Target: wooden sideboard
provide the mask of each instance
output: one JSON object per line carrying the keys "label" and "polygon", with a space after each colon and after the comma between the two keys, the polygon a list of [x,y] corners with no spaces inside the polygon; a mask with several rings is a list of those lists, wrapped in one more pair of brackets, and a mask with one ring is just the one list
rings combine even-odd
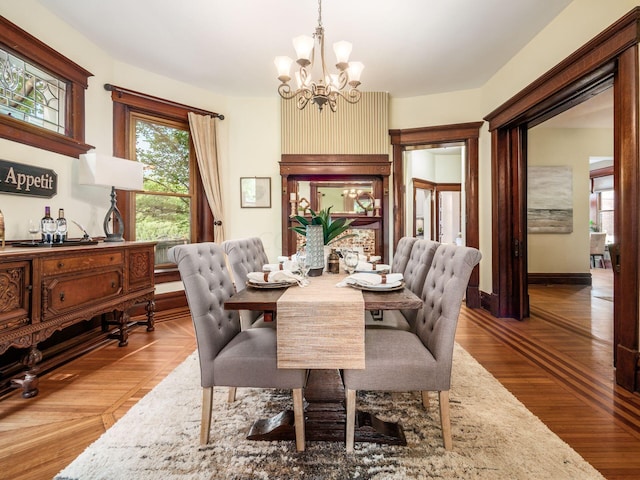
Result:
{"label": "wooden sideboard", "polygon": [[147,314],[146,323],[148,332],[154,330],[154,242],[115,242],[89,245],[50,247],[6,247],[0,251],[0,356],[10,348],[29,349],[22,362],[28,369],[23,379],[14,379],[12,383],[23,388],[23,397],[28,398],[36,395],[38,391],[37,364],[43,357],[37,346],[56,332],[104,313],[103,330],[107,331],[110,324],[116,324],[119,346],[127,346],[129,316],[127,312],[134,304],[145,302]]}

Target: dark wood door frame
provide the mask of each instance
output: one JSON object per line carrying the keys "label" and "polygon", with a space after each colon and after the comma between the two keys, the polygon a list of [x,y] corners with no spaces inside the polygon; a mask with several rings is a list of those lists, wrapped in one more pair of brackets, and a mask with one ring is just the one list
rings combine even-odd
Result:
{"label": "dark wood door frame", "polygon": [[528,129],[608,88],[614,87],[614,153],[615,223],[621,263],[614,271],[614,355],[617,383],[628,390],[637,391],[640,384],[638,372],[639,274],[640,259],[638,206],[640,202],[639,76],[638,43],[640,36],[640,7],[636,8],[487,116],[492,143],[492,232],[492,291],[489,303],[492,314],[499,317],[523,318],[528,315],[528,303],[519,295],[526,284],[526,268],[522,268],[527,249],[523,220],[526,216],[526,192],[521,189],[526,183],[526,133]]}
{"label": "dark wood door frame", "polygon": [[[393,196],[394,200],[393,215],[393,248],[394,252],[400,238],[404,235],[406,214],[404,207],[405,203],[406,188],[404,184],[404,152],[409,147],[421,145],[436,145],[455,143],[463,143],[465,147],[465,209],[466,223],[463,227],[465,232],[466,244],[479,249],[478,174],[479,150],[478,146],[479,132],[483,122],[466,123],[407,129],[398,129],[390,130],[391,141],[393,148]],[[467,289],[466,299],[467,307],[476,308],[480,306],[479,275],[479,264],[472,272]]]}

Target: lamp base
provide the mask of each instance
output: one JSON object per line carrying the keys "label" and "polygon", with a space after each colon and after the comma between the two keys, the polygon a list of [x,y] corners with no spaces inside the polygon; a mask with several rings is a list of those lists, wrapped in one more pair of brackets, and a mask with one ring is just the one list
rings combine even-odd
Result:
{"label": "lamp base", "polygon": [[104,240],[104,242],[123,242],[124,240],[123,236],[119,234],[107,234]]}
{"label": "lamp base", "polygon": [[104,219],[103,226],[105,233],[105,242],[123,242],[124,240],[123,236],[124,230],[124,222],[120,213],[116,205],[116,194],[115,187],[112,187],[111,194],[111,206]]}

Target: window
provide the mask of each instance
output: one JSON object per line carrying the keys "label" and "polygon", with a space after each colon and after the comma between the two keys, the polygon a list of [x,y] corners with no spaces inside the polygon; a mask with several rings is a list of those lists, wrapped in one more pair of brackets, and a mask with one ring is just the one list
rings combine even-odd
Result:
{"label": "window", "polygon": [[84,91],[88,85],[88,78],[91,74],[4,18],[0,16],[0,137],[62,154],[76,157],[93,147],[84,143]]}
{"label": "window", "polygon": [[112,93],[114,124],[114,156],[140,161],[145,164],[143,192],[133,192],[119,191],[117,197],[118,207],[122,214],[125,225],[124,237],[128,240],[156,240],[156,283],[179,280],[179,275],[174,265],[168,263],[167,253],[171,246],[180,243],[213,241],[213,217],[206,199],[189,131],[188,112],[216,116],[220,115],[108,84],[104,88]]}
{"label": "window", "polygon": [[132,113],[130,135],[134,146],[130,151],[135,152],[134,159],[145,164],[144,175],[143,192],[133,194],[132,208],[135,212],[135,221],[131,226],[130,239],[157,241],[156,254],[156,265],[168,264],[167,253],[172,246],[192,242],[191,228],[193,213],[192,205],[195,194],[191,177],[195,167],[195,159],[191,150],[188,126],[181,122],[171,122],[160,118]]}

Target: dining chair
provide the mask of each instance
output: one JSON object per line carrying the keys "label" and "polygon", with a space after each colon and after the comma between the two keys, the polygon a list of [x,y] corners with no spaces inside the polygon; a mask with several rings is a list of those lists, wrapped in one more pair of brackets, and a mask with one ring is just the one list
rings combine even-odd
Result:
{"label": "dining chair", "polygon": [[296,447],[299,452],[305,449],[303,393],[307,372],[303,369],[277,369],[276,333],[274,329],[258,328],[241,331],[238,312],[224,310],[224,302],[235,292],[227,269],[225,255],[220,245],[213,243],[200,243],[172,247],[168,253],[170,260],[177,264],[184,287],[195,330],[203,391],[203,397],[200,439],[201,445],[209,442],[213,401],[214,386],[239,387],[292,389],[295,425]]}
{"label": "dining chair", "polygon": [[595,263],[599,260],[601,261],[601,265],[606,269],[606,262],[604,257],[606,248],[606,232],[590,232],[590,260],[591,268],[596,268],[597,264]]}
{"label": "dining chair", "polygon": [[[406,288],[418,296],[421,296],[424,284],[428,271],[432,264],[433,258],[439,243],[431,240],[422,239],[418,239],[413,242],[410,254],[403,273]],[[413,331],[418,310],[386,310],[377,315],[374,315],[369,313],[365,315],[365,326],[371,328],[392,328]]]}
{"label": "dining chair", "polygon": [[460,309],[471,272],[481,258],[481,254],[477,249],[450,244],[441,244],[437,248],[422,291],[423,308],[417,313],[415,333],[396,329],[366,329],[365,334],[365,369],[360,370],[346,369],[342,372],[346,393],[347,416],[346,429],[346,450],[351,453],[354,449],[354,442],[356,403],[357,390],[378,391],[421,391],[423,407],[427,408],[429,403],[428,391],[438,391],[440,416],[444,447],[447,451],[452,449],[452,440],[449,409],[449,394],[455,333]]}
{"label": "dining chair", "polygon": [[410,257],[413,245],[418,239],[415,237],[404,237],[400,238],[396,247],[396,251],[394,252],[391,267],[391,273],[402,273],[405,269],[408,261]]}
{"label": "dining chair", "polygon": [[[223,241],[222,246],[227,256],[232,277],[232,281],[235,286],[236,291],[242,291],[246,286],[249,272],[262,271],[264,265],[269,263],[268,257],[265,251],[262,240],[258,237],[252,237],[240,239]],[[272,322],[266,323],[262,321],[263,317],[261,313],[256,311],[241,311],[241,320],[243,328],[251,326],[273,326]]]}

